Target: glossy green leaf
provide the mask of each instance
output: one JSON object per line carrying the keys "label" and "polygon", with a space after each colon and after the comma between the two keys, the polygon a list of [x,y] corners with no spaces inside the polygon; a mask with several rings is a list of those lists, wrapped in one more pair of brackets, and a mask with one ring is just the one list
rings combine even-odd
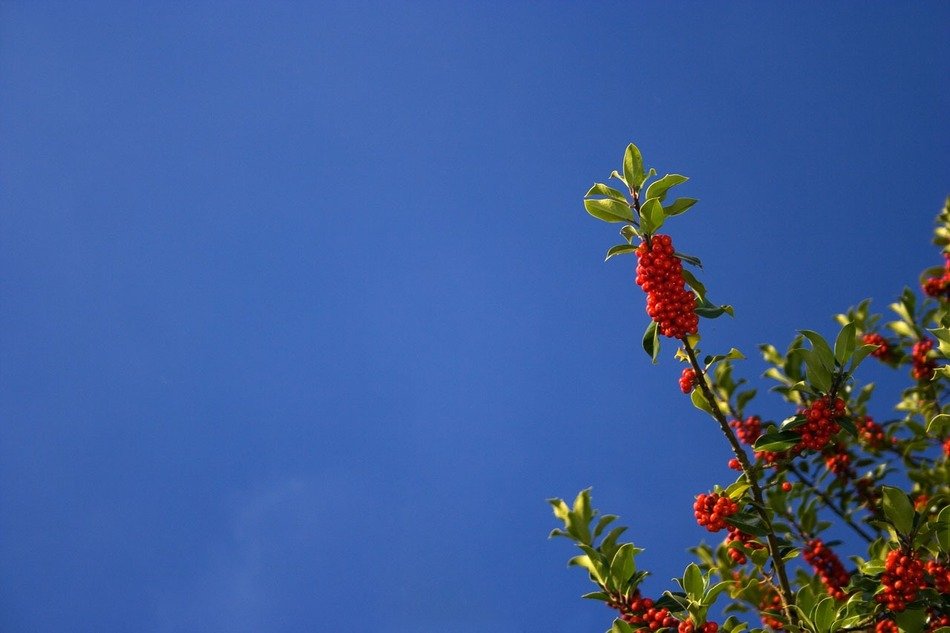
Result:
{"label": "glossy green leaf", "polygon": [[950,427],[950,414],[939,414],[931,418],[926,427],[926,432],[929,436],[936,437],[942,437],[945,433],[946,429]]}
{"label": "glossy green leaf", "polygon": [[705,589],[705,582],[701,569],[694,563],[690,563],[685,570],[682,583],[684,591],[691,600],[700,601]]}
{"label": "glossy green leaf", "polygon": [[616,551],[610,565],[610,569],[609,573],[614,586],[621,591],[625,588],[626,583],[636,570],[634,557],[638,550],[630,543],[625,543]]}
{"label": "glossy green leaf", "polygon": [[800,441],[801,437],[799,434],[792,431],[783,431],[781,432],[775,432],[767,433],[759,438],[755,443],[754,448],[755,451],[761,451],[778,452],[787,450],[794,446]]}
{"label": "glossy green leaf", "polygon": [[732,316],[734,316],[734,308],[730,305],[724,305],[718,306],[710,302],[708,297],[704,297],[701,305],[697,306],[694,312],[701,317],[713,319],[725,314]]}
{"label": "glossy green leaf", "polygon": [[656,364],[658,358],[660,347],[659,335],[657,323],[651,320],[644,333],[642,343],[644,351],[651,357],[653,364]]}
{"label": "glossy green leaf", "polygon": [[836,340],[834,350],[834,354],[835,358],[841,366],[845,366],[850,359],[855,349],[856,329],[854,323],[849,323],[842,328]]}
{"label": "glossy green leaf", "polygon": [[766,536],[769,532],[758,516],[747,512],[739,512],[726,518],[726,523],[730,524],[748,534],[759,537]]}
{"label": "glossy green leaf", "polygon": [[608,177],[616,179],[620,181],[630,189],[629,183],[626,181],[627,180],[614,169]]}
{"label": "glossy green leaf", "polygon": [[632,222],[634,218],[632,209],[625,203],[609,198],[604,198],[600,199],[585,199],[584,204],[585,208],[589,214],[598,219],[608,222]]}
{"label": "glossy green leaf", "polygon": [[664,207],[664,212],[667,217],[672,217],[683,213],[693,206],[699,200],[692,198],[678,198],[671,203],[671,204]]}
{"label": "glossy green leaf", "polygon": [[879,347],[876,345],[863,345],[856,348],[852,355],[852,362],[849,371],[854,372],[857,368],[865,359],[869,354]]}
{"label": "glossy green leaf", "polygon": [[617,200],[629,206],[629,201],[623,193],[602,183],[595,183],[587,192],[584,197],[589,198],[593,196],[603,196]]}
{"label": "glossy green leaf", "polygon": [[945,506],[939,513],[936,519],[935,534],[939,548],[945,553],[950,553],[950,506]]}
{"label": "glossy green leaf", "polygon": [[903,632],[921,632],[925,630],[924,624],[927,614],[925,610],[921,608],[909,608],[902,612],[894,614],[894,618],[898,625],[899,629]]}
{"label": "glossy green leaf", "polygon": [[644,171],[642,157],[638,148],[632,142],[626,149],[623,161],[623,172],[625,182],[634,189],[639,189],[644,179]]}
{"label": "glossy green leaf", "polygon": [[813,349],[816,352],[818,360],[830,371],[835,370],[835,360],[834,353],[831,348],[822,336],[816,332],[809,330],[800,330],[800,333],[806,337],[812,343]]}
{"label": "glossy green leaf", "polygon": [[706,293],[706,289],[704,285],[696,279],[696,277],[688,270],[684,268],[681,271],[681,275],[686,284],[688,284],[697,294],[697,295],[701,302],[705,297]]}
{"label": "glossy green leaf", "polygon": [[905,535],[909,535],[913,527],[914,513],[914,509],[912,504],[906,493],[898,488],[884,485],[882,489],[883,498],[882,505],[885,516],[900,534]]}
{"label": "glossy green leaf", "polygon": [[676,251],[678,252],[674,252],[674,256],[678,258],[684,262],[702,269],[702,264],[701,260],[697,257],[683,253]]}
{"label": "glossy green leaf", "polygon": [[662,207],[657,200],[652,199],[646,201],[641,208],[641,230],[646,234],[652,235],[662,226],[665,220]]}
{"label": "glossy green leaf", "polygon": [[621,236],[625,238],[628,243],[632,243],[634,237],[638,237],[639,233],[636,228],[632,225],[625,225],[620,231]]}
{"label": "glossy green leaf", "polygon": [[606,255],[605,260],[606,261],[617,255],[625,254],[636,253],[638,247],[633,245],[627,244],[622,244],[611,247],[608,251]]}
{"label": "glossy green leaf", "polygon": [[697,408],[715,417],[713,410],[706,399],[702,389],[697,388],[692,390],[691,395],[691,403]]}
{"label": "glossy green leaf", "polygon": [[830,391],[832,383],[832,374],[830,369],[821,362],[820,357],[816,350],[809,350],[803,355],[806,366],[806,378],[810,384],[814,386],[820,393],[826,393]]}
{"label": "glossy green leaf", "polygon": [[580,596],[585,599],[597,600],[606,602],[611,599],[609,595],[603,592],[595,591]]}
{"label": "glossy green leaf", "polygon": [[652,183],[647,189],[645,199],[657,198],[662,204],[670,188],[688,181],[687,177],[677,174],[668,174]]}
{"label": "glossy green leaf", "polygon": [[829,631],[834,621],[836,611],[834,598],[826,597],[818,602],[813,611],[811,619],[815,626],[817,631],[822,632]]}
{"label": "glossy green leaf", "polygon": [[632,627],[626,622],[619,619],[615,619],[609,632],[607,633],[633,633]]}

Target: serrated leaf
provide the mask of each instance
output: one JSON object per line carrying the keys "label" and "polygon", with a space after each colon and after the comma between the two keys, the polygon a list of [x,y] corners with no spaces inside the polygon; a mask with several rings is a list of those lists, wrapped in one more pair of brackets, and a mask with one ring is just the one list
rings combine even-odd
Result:
{"label": "serrated leaf", "polygon": [[632,209],[626,204],[610,198],[603,198],[601,199],[585,199],[584,204],[586,211],[594,217],[603,221],[614,223],[617,222],[632,222],[634,218]]}
{"label": "serrated leaf", "polygon": [[850,322],[841,329],[836,340],[834,350],[834,357],[843,368],[850,359],[855,349],[856,329],[854,323]]}
{"label": "serrated leaf", "polygon": [[882,487],[882,496],[883,494],[882,506],[885,516],[900,534],[908,536],[913,528],[914,510],[912,503],[905,492],[897,488],[886,485]]}
{"label": "serrated leaf", "polygon": [[699,199],[689,198],[677,198],[674,202],[668,205],[663,208],[664,212],[667,217],[672,217],[683,213],[697,203]]}
{"label": "serrated leaf", "polygon": [[633,245],[627,244],[621,244],[612,247],[608,250],[606,255],[605,260],[606,261],[617,255],[625,254],[636,253],[638,247]]}
{"label": "serrated leaf", "polygon": [[655,199],[648,199],[642,206],[640,210],[641,218],[640,226],[643,233],[650,235],[654,234],[663,224],[665,220],[662,205]]}
{"label": "serrated leaf", "polygon": [[629,206],[629,201],[623,193],[602,183],[595,183],[587,192],[584,197],[587,198],[594,196],[603,196],[617,200]]}
{"label": "serrated leaf", "polygon": [[646,192],[645,199],[656,198],[662,203],[671,187],[687,182],[688,178],[678,174],[668,174],[663,177],[651,183]]}
{"label": "serrated leaf", "polygon": [[631,142],[626,149],[623,161],[623,172],[625,182],[634,189],[639,189],[644,179],[644,172],[642,156],[637,146]]}

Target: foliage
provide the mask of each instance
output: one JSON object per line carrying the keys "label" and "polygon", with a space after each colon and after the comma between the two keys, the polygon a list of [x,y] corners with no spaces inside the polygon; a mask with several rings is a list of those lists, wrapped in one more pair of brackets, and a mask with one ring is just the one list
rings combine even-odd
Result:
{"label": "foliage", "polygon": [[[840,329],[833,343],[811,330],[802,330],[783,351],[769,344],[759,348],[769,368],[763,376],[789,405],[785,420],[764,420],[752,413],[757,391],[733,376],[734,364],[745,357],[737,350],[702,357],[699,332],[687,323],[692,313],[706,319],[734,313],[731,307],[710,302],[705,285],[685,266],[701,266],[698,258],[672,251],[671,238],[658,234],[670,219],[692,209],[698,200],[670,195],[687,177],[645,169],[639,148],[632,144],[626,148],[621,171],[611,172],[623,190],[596,182],[585,195],[584,208],[596,219],[620,224],[624,242],[607,250],[607,257],[637,254],[638,284],[647,292],[650,320],[643,338],[644,351],[655,361],[660,351],[661,331],[677,343],[676,358],[687,365],[679,382],[698,409],[718,424],[735,455],[736,481],[717,484],[697,496],[696,519],[711,531],[728,530],[725,539],[714,547],[704,544],[691,549],[696,558],[672,587],[654,601],[641,595],[640,586],[647,574],[635,564],[641,549],[620,539],[627,528],[616,525],[617,515],[601,515],[591,505],[590,489],[580,492],[570,505],[560,498],[549,500],[562,526],[550,534],[572,540],[581,552],[568,563],[583,568],[596,588],[584,598],[601,601],[618,611],[609,632],[622,633],[639,630],[714,631],[934,631],[950,632],[950,405],[947,401],[950,368],[950,197],[939,216],[934,240],[947,262],[922,272],[920,294],[906,287],[890,308],[892,317],[872,313],[867,299],[836,318]],[[874,384],[861,382],[856,371],[870,358],[908,376],[908,384],[895,408],[897,416],[878,422],[880,407],[872,404]],[[832,526],[829,514],[866,546],[849,569],[824,535]],[[712,607],[729,615],[722,625],[709,621]],[[685,287],[693,294],[687,304],[669,299]],[[676,260],[664,258],[667,243]]]}

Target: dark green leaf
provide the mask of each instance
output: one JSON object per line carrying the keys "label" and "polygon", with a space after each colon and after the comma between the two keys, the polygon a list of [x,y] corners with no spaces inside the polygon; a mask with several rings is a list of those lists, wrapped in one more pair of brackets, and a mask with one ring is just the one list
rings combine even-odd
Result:
{"label": "dark green leaf", "polygon": [[602,199],[585,199],[584,204],[585,208],[589,214],[598,219],[608,222],[630,222],[634,220],[633,213],[627,204],[608,198]]}
{"label": "dark green leaf", "polygon": [[748,534],[755,536],[766,536],[769,532],[759,517],[751,513],[745,512],[739,512],[726,518],[726,522],[731,525]]}
{"label": "dark green leaf", "polygon": [[737,402],[737,406],[740,412],[744,410],[745,406],[754,398],[757,392],[753,389],[739,393],[736,398]]}
{"label": "dark green leaf", "polygon": [[806,366],[806,378],[810,384],[814,386],[820,393],[826,393],[830,390],[832,382],[832,375],[831,370],[822,363],[819,355],[816,350],[809,350],[803,355]]}
{"label": "dark green leaf", "polygon": [[856,348],[852,355],[852,363],[849,372],[853,373],[865,358],[872,352],[879,347],[876,345],[863,345]]}
{"label": "dark green leaf", "polygon": [[626,149],[623,162],[623,172],[626,183],[634,189],[639,189],[644,179],[644,171],[642,157],[638,148],[632,142]]}
{"label": "dark green leaf", "polygon": [[702,264],[701,260],[697,257],[689,255],[684,253],[678,252],[674,252],[674,256],[687,263],[702,269]]}
{"label": "dark green leaf", "polygon": [[857,437],[858,432],[853,420],[849,417],[844,417],[836,419],[841,427],[853,437]]}
{"label": "dark green leaf", "polygon": [[935,535],[939,548],[945,553],[950,553],[950,505],[941,510],[936,519]]}
{"label": "dark green leaf", "polygon": [[645,199],[657,198],[660,203],[664,201],[669,189],[679,184],[686,182],[688,178],[678,174],[668,174],[663,177],[653,182],[647,189]]}
{"label": "dark green leaf", "polygon": [[653,199],[645,201],[640,210],[642,218],[641,225],[641,230],[646,234],[652,235],[661,227],[665,220],[662,207],[657,200]]}
{"label": "dark green leaf", "polygon": [[660,346],[657,323],[652,320],[647,327],[642,340],[643,348],[651,358],[653,363],[656,364],[659,353]]}
{"label": "dark green leaf", "polygon": [[914,510],[912,503],[904,491],[894,487],[886,485],[882,487],[883,498],[882,505],[885,516],[900,534],[908,536],[913,528]]}
{"label": "dark green leaf", "polygon": [[700,282],[696,278],[690,271],[685,268],[681,270],[681,275],[684,281],[694,290],[701,302],[705,298],[706,290],[705,286]]}
{"label": "dark green leaf", "polygon": [[667,217],[672,217],[683,213],[699,201],[698,199],[690,198],[678,198],[672,203],[664,207],[664,212]]}
{"label": "dark green leaf", "polygon": [[909,608],[902,612],[894,614],[894,617],[901,631],[924,631],[924,623],[926,616],[926,612],[921,608]]}
{"label": "dark green leaf", "polygon": [[622,244],[611,247],[608,251],[606,255],[605,260],[606,261],[615,256],[621,254],[636,253],[637,247],[633,245],[627,244]]}
{"label": "dark green leaf", "polygon": [[835,361],[833,351],[823,337],[816,332],[809,330],[800,330],[800,333],[806,337],[812,343],[813,349],[817,355],[817,359],[830,371],[835,370]]}
{"label": "dark green leaf", "polygon": [[796,445],[802,437],[799,434],[792,431],[784,431],[780,432],[775,432],[767,433],[759,438],[755,443],[754,450],[758,452],[761,451],[778,452],[787,450]]}

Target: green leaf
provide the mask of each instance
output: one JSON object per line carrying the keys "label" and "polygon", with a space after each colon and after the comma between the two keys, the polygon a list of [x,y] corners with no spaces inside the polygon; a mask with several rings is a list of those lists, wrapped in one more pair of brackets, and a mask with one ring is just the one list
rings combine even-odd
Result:
{"label": "green leaf", "polygon": [[741,392],[736,396],[737,403],[737,407],[740,412],[744,410],[745,406],[754,398],[757,392],[755,389]]}
{"label": "green leaf", "polygon": [[568,519],[569,509],[564,500],[557,498],[551,498],[546,501],[553,506],[554,515],[559,519],[566,522]]}
{"label": "green leaf", "polygon": [[819,601],[814,610],[811,618],[816,627],[816,630],[821,632],[828,631],[833,623],[836,610],[834,598],[826,597]]}
{"label": "green leaf", "polygon": [[600,583],[603,584],[605,580],[601,572],[593,562],[588,555],[581,555],[571,558],[568,562],[568,566],[578,566],[587,570],[590,575]]}
{"label": "green leaf", "polygon": [[950,505],[941,510],[936,519],[935,535],[939,548],[945,553],[950,553]]}
{"label": "green leaf", "polygon": [[879,347],[876,345],[863,345],[856,348],[852,355],[852,363],[848,373],[853,373],[865,358],[872,352]]}
{"label": "green leaf", "polygon": [[926,617],[926,613],[923,608],[909,609],[902,612],[894,614],[894,618],[898,625],[901,631],[924,631],[924,622]]}
{"label": "green leaf", "polygon": [[687,177],[677,174],[668,174],[663,177],[655,181],[647,188],[645,199],[656,198],[662,203],[671,187],[687,182]]}
{"label": "green leaf", "polygon": [[856,329],[853,322],[850,322],[843,327],[836,339],[834,350],[834,354],[835,358],[842,367],[846,365],[853,353],[855,348]]}
{"label": "green leaf", "polygon": [[713,410],[710,406],[705,397],[702,389],[697,388],[692,390],[691,395],[691,401],[694,406],[699,409],[715,417]]}
{"label": "green leaf", "polygon": [[688,284],[697,294],[697,295],[701,302],[705,297],[706,293],[706,289],[704,285],[696,279],[696,277],[688,270],[684,268],[681,271],[681,275],[686,284]]}
{"label": "green leaf", "polygon": [[633,629],[629,624],[622,620],[618,619],[615,619],[609,632],[607,633],[633,633]]}
{"label": "green leaf", "polygon": [[702,269],[702,264],[701,260],[697,257],[689,255],[684,253],[678,252],[674,252],[674,256],[687,263]]}
{"label": "green leaf", "polygon": [[760,537],[768,535],[768,530],[757,515],[746,512],[739,512],[726,518],[726,523],[730,524],[744,532],[751,535]]}
{"label": "green leaf", "polygon": [[928,423],[926,429],[926,433],[931,436],[943,437],[945,430],[950,424],[950,414],[942,414],[935,415]]}
{"label": "green leaf", "polygon": [[818,360],[830,371],[835,370],[835,359],[833,351],[823,337],[816,332],[809,330],[800,330],[799,332],[807,338],[812,343],[813,349],[816,352]]}
{"label": "green leaf", "polygon": [[610,596],[603,592],[596,591],[585,594],[580,597],[587,599],[598,600],[606,602],[610,600]]}
{"label": "green leaf", "polygon": [[842,428],[853,437],[857,437],[858,432],[853,420],[849,417],[842,417],[837,419],[837,421]]}
{"label": "green leaf", "polygon": [[709,589],[709,590],[703,597],[702,602],[703,606],[710,606],[715,603],[716,600],[721,593],[735,584],[735,582],[731,580],[724,580],[726,581],[721,581]]}
{"label": "green leaf", "polygon": [[610,175],[609,178],[614,178],[622,182],[630,189],[630,185],[629,184],[624,177],[619,174],[616,170],[613,170]]}
{"label": "green leaf", "polygon": [[594,539],[595,538],[599,537],[603,531],[610,523],[619,517],[616,515],[609,515],[603,515],[598,521],[593,532]]}
{"label": "green leaf", "polygon": [[695,308],[695,313],[701,317],[713,319],[725,314],[729,314],[730,316],[734,316],[734,309],[729,305],[724,305],[718,306],[710,302],[708,297],[704,297],[700,305]]}
{"label": "green leaf", "polygon": [[882,486],[883,500],[882,505],[885,516],[900,534],[908,536],[913,528],[914,510],[912,503],[904,491],[894,487],[886,485]]}
{"label": "green leaf", "polygon": [[632,210],[627,204],[610,198],[605,198],[601,199],[585,199],[584,204],[585,208],[589,214],[598,219],[608,222],[632,222],[634,219]]}
{"label": "green leaf", "polygon": [[651,357],[653,364],[656,364],[658,358],[660,346],[657,322],[651,321],[647,327],[643,336],[642,342],[643,348],[650,357]]}
{"label": "green leaf", "polygon": [[642,206],[640,212],[642,217],[641,226],[641,230],[646,234],[654,234],[662,225],[665,220],[663,209],[659,202],[655,199],[648,199]]}
{"label": "green leaf", "polygon": [[806,366],[806,378],[809,384],[813,385],[820,393],[826,393],[830,391],[832,383],[832,375],[831,370],[824,365],[821,361],[816,349],[806,351],[803,356]]}
{"label": "green leaf", "polygon": [[682,584],[685,591],[690,600],[696,601],[700,601],[703,595],[705,588],[705,583],[702,572],[698,566],[694,563],[690,563],[685,570]]}
{"label": "green leaf", "polygon": [[627,244],[620,244],[612,247],[608,250],[606,255],[605,260],[606,261],[617,255],[624,254],[632,253],[636,253],[638,247],[633,245]]}
{"label": "green leaf", "polygon": [[644,180],[644,171],[642,157],[638,148],[632,142],[626,149],[623,161],[623,172],[626,183],[633,188],[638,190]]}
{"label": "green leaf", "polygon": [[767,433],[759,438],[755,443],[754,450],[758,452],[762,451],[777,452],[787,450],[794,446],[800,441],[801,437],[799,434],[792,431],[783,431],[781,432],[775,432]]}
{"label": "green leaf", "polygon": [[625,225],[620,231],[621,236],[625,238],[628,243],[632,243],[634,237],[639,236],[639,233],[635,227],[631,225]]}
{"label": "green leaf", "polygon": [[667,217],[672,217],[683,213],[699,201],[698,199],[690,198],[677,198],[674,202],[669,205],[664,207],[664,212]]}
{"label": "green leaf", "polygon": [[587,192],[584,197],[589,198],[596,195],[603,196],[617,200],[629,206],[629,202],[623,193],[602,183],[595,183]]}
{"label": "green leaf", "polygon": [[625,543],[616,551],[610,565],[610,576],[614,585],[618,590],[623,591],[627,582],[636,570],[634,557],[638,550],[630,543]]}

